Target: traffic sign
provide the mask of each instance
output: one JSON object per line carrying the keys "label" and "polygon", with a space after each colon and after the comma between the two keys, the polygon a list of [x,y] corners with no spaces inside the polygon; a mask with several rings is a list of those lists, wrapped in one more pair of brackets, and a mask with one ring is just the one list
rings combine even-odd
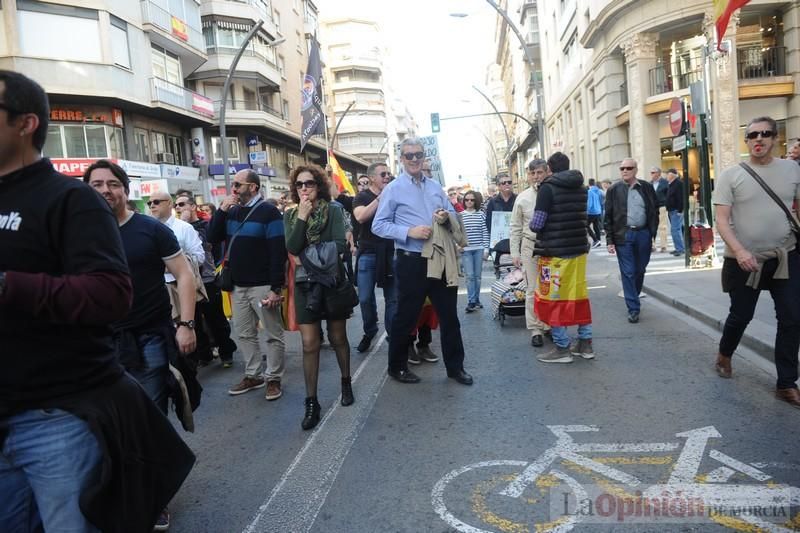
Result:
{"label": "traffic sign", "polygon": [[684,110],[682,101],[677,97],[672,99],[669,114],[669,120],[671,131],[674,137],[680,135],[683,128],[684,118]]}
{"label": "traffic sign", "polygon": [[687,146],[686,137],[685,135],[679,135],[681,136],[674,137],[672,142],[673,152],[683,151]]}

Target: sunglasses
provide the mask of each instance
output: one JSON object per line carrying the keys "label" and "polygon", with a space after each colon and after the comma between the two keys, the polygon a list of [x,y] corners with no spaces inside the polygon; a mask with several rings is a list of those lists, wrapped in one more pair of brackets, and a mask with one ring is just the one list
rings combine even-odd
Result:
{"label": "sunglasses", "polygon": [[246,183],[238,182],[234,181],[232,184],[232,188],[234,189],[238,189],[241,187],[248,186],[246,185],[251,185],[251,183]]}
{"label": "sunglasses", "polygon": [[464,198],[464,202],[475,202],[475,199],[473,198]]}
{"label": "sunglasses", "polygon": [[403,158],[409,161],[413,161],[414,159],[418,160],[422,160],[425,156],[424,152],[420,151],[416,152],[412,152],[414,153],[409,152],[405,153],[402,154]]}
{"label": "sunglasses", "polygon": [[161,204],[163,202],[168,202],[168,200],[156,199],[148,201],[146,203],[148,207],[152,207],[153,205],[157,206]]}
{"label": "sunglasses", "polygon": [[635,169],[637,167],[629,166],[621,166],[619,167],[620,171],[630,171]]}
{"label": "sunglasses", "polygon": [[500,184],[503,185],[511,185],[512,183],[512,181],[501,181]]}
{"label": "sunglasses", "polygon": [[180,208],[187,206],[185,205],[189,205],[188,202],[178,202],[174,205],[176,205],[176,207],[182,207]]}
{"label": "sunglasses", "polygon": [[358,186],[360,186],[364,187],[369,186],[369,183],[367,182],[360,182],[359,181]]}
{"label": "sunglasses", "polygon": [[775,136],[775,132],[771,130],[765,130],[761,131],[753,131],[746,133],[745,137],[749,140],[753,140],[759,137],[764,138],[771,138]]}
{"label": "sunglasses", "polygon": [[295,188],[299,190],[305,188],[311,189],[317,187],[317,184],[315,180],[309,180],[305,181],[296,181],[295,184]]}

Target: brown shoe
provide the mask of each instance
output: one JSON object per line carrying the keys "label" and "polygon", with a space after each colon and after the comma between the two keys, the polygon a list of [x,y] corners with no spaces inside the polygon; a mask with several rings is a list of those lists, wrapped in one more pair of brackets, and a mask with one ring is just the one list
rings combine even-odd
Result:
{"label": "brown shoe", "polygon": [[715,369],[718,375],[722,378],[728,379],[732,378],[732,373],[731,358],[718,354],[715,364]]}
{"label": "brown shoe", "polygon": [[787,389],[776,389],[775,394],[777,398],[788,403],[793,407],[800,409],[800,391],[796,388],[789,388]]}
{"label": "brown shoe", "polygon": [[282,393],[281,382],[277,380],[271,380],[267,382],[265,398],[269,401],[275,400],[281,397]]}
{"label": "brown shoe", "polygon": [[265,383],[264,379],[260,377],[255,377],[245,376],[240,382],[228,391],[230,395],[239,395],[259,388],[264,387]]}

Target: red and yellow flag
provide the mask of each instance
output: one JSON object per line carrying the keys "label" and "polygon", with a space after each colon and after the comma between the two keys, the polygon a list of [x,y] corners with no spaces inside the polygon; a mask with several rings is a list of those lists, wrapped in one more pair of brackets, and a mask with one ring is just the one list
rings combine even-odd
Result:
{"label": "red and yellow flag", "polygon": [[722,51],[721,44],[730,19],[733,13],[737,10],[748,4],[750,0],[713,0],[714,8],[715,23],[717,31],[717,49]]}
{"label": "red and yellow flag", "polygon": [[588,253],[577,257],[568,258],[550,257],[537,257],[537,276],[534,297],[534,310],[537,317],[543,322],[552,326],[566,326],[591,324],[591,309],[586,278],[586,265]]}
{"label": "red and yellow flag", "polygon": [[351,197],[355,195],[354,187],[339,164],[334,155],[333,150],[328,149],[328,163],[331,168],[333,178],[338,187],[340,192],[343,192],[347,191]]}

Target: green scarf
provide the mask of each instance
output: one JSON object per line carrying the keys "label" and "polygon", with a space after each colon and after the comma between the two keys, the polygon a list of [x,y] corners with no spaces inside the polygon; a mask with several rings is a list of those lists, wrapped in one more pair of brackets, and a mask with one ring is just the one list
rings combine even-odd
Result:
{"label": "green scarf", "polygon": [[[306,223],[306,237],[308,244],[316,244],[320,242],[322,232],[325,228],[328,222],[329,204],[326,200],[319,199],[316,206],[312,211]],[[298,209],[295,208],[290,214],[290,222],[293,227],[297,220]]]}

